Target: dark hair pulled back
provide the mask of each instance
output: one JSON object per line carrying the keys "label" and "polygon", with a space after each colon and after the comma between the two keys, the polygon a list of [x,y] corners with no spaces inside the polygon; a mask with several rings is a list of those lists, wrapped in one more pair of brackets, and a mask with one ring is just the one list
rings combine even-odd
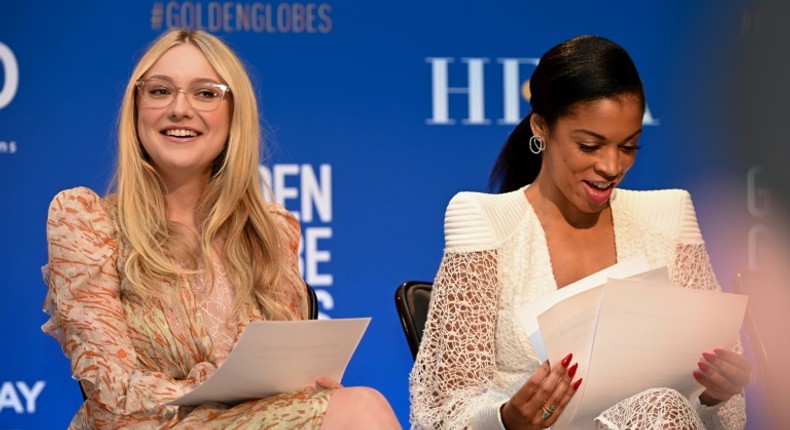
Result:
{"label": "dark hair pulled back", "polygon": [[532,136],[530,121],[531,114],[539,114],[551,131],[559,118],[570,113],[577,104],[597,100],[633,95],[638,97],[644,110],[645,99],[642,83],[632,60],[624,48],[612,41],[599,36],[580,36],[568,40],[552,48],[542,56],[530,79],[530,103],[533,111],[521,121],[510,134],[497,159],[489,180],[489,189],[501,193],[515,190],[534,181],[540,169],[541,157],[530,152],[527,144]]}

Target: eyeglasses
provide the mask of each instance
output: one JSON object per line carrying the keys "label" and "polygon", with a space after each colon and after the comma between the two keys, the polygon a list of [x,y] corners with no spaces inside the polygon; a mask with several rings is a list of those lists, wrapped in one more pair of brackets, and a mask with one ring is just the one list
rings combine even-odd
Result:
{"label": "eyeglasses", "polygon": [[152,108],[165,108],[170,106],[175,100],[178,93],[183,92],[190,106],[196,110],[203,111],[211,111],[217,109],[220,105],[224,97],[230,90],[227,85],[213,82],[201,82],[193,84],[186,88],[177,88],[170,81],[155,78],[137,80],[136,85],[143,100]]}

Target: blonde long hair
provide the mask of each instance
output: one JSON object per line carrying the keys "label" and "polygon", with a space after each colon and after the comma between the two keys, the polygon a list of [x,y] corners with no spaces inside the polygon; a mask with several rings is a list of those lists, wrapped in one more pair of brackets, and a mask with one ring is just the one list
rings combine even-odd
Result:
{"label": "blonde long hair", "polygon": [[[199,30],[174,29],[165,33],[151,44],[137,64],[126,88],[119,119],[118,137],[119,143],[118,163],[113,184],[117,192],[118,220],[122,235],[128,243],[128,254],[123,269],[135,292],[142,296],[165,299],[175,293],[175,286],[197,273],[198,264],[205,268],[209,281],[214,279],[212,251],[217,247],[228,276],[236,289],[234,312],[241,317],[247,316],[248,305],[256,303],[268,319],[291,319],[281,299],[285,293],[277,289],[280,263],[277,229],[263,199],[259,166],[261,137],[257,103],[249,76],[239,57],[223,42],[215,36]],[[181,226],[167,220],[163,184],[154,166],[148,161],[137,132],[136,83],[169,48],[187,42],[199,48],[230,89],[231,122],[226,146],[213,165],[210,179],[204,190],[195,213],[198,236],[197,240]],[[184,268],[184,258],[191,264]]]}

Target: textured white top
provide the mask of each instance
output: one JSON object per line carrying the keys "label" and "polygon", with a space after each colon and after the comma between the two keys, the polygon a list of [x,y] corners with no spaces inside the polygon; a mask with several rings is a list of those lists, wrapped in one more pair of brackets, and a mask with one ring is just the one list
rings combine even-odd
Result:
{"label": "textured white top", "polygon": [[[486,249],[510,236],[526,215],[535,215],[522,190],[501,194],[491,194],[464,192],[457,194],[451,201],[446,211],[445,224],[446,249],[460,248],[464,249],[478,247]],[[679,190],[635,191],[617,189],[612,204],[613,211],[627,210],[635,217],[669,237],[674,237],[685,243],[703,244],[703,240],[697,223],[695,211],[688,192]]]}
{"label": "textured white top", "polygon": [[[544,231],[522,189],[500,194],[464,192],[455,195],[447,208],[445,220],[445,253],[435,282],[423,339],[410,379],[411,419],[414,428],[501,428],[496,417],[497,408],[522,385],[539,364],[527,335],[522,331],[517,311],[520,307],[557,290]],[[611,202],[618,262],[639,255],[646,255],[651,268],[668,266],[673,283],[684,287],[719,290],[699,229],[690,195],[683,190],[637,191],[617,189]],[[744,398],[741,394],[716,407],[689,406],[689,417],[679,417],[678,425],[702,422],[706,428],[742,429],[745,422]],[[618,419],[630,421],[642,419],[646,425],[651,422],[643,403],[647,402],[654,406],[657,398],[665,398],[650,392],[650,401],[630,398],[619,403],[603,414],[601,419],[611,428],[618,428]]]}

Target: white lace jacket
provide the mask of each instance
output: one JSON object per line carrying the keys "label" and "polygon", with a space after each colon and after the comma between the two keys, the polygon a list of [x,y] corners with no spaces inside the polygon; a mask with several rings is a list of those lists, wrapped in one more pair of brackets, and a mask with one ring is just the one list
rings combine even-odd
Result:
{"label": "white lace jacket", "polygon": [[[411,420],[413,428],[476,429],[500,429],[496,411],[526,380],[539,364],[527,335],[521,330],[516,310],[521,306],[557,290],[544,232],[522,189],[510,193],[490,194],[463,192],[456,195],[448,206],[445,219],[445,252],[435,283],[423,339],[410,379]],[[640,254],[646,255],[652,268],[668,265],[673,283],[690,288],[719,290],[699,228],[690,195],[684,190],[632,191],[617,189],[611,203],[618,262]],[[745,402],[741,394],[715,407],[693,406],[699,416],[688,416],[689,422],[701,420],[708,429],[742,429],[745,422]],[[639,416],[638,405],[617,404],[620,414]]]}

